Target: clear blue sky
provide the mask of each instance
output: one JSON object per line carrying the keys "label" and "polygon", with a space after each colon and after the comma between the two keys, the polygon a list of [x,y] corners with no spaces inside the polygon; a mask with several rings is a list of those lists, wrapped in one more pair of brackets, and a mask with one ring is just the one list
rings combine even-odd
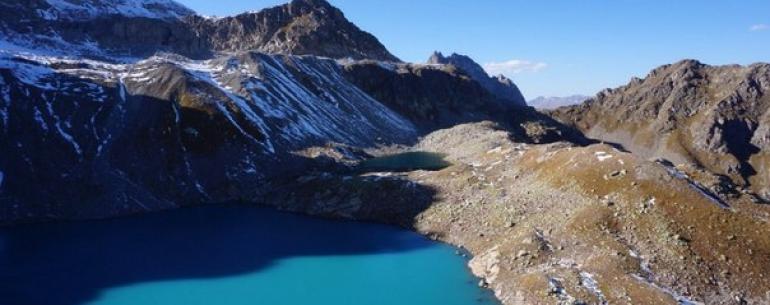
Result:
{"label": "clear blue sky", "polygon": [[[541,95],[593,94],[604,88],[625,84],[633,76],[644,76],[654,67],[686,58],[694,58],[709,64],[747,64],[760,61],[770,62],[770,0],[590,0],[578,1],[537,0],[329,0],[332,4],[340,8],[353,23],[376,36],[397,56],[406,61],[423,63],[435,49],[447,53],[456,52],[469,55],[481,63],[499,63],[494,70],[503,71],[517,83],[528,99]],[[202,14],[223,16],[276,5],[289,1],[263,0],[177,0]]]}

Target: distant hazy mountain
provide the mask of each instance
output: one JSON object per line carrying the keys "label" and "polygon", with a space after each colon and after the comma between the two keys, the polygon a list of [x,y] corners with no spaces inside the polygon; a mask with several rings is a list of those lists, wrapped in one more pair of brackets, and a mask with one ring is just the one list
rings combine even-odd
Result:
{"label": "distant hazy mountain", "polygon": [[548,96],[550,97],[541,96],[531,100],[527,103],[531,106],[540,109],[553,109],[564,106],[573,105],[581,103],[586,100],[590,99],[590,97],[582,95],[572,95],[570,96],[562,97]]}

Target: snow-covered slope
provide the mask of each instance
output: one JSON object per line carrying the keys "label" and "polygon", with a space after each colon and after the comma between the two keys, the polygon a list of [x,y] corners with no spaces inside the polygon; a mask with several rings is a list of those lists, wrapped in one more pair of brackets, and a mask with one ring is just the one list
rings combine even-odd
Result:
{"label": "snow-covered slope", "polygon": [[114,64],[90,60],[24,55],[3,56],[0,61],[0,168],[4,177],[0,190],[0,220],[11,221],[17,219],[94,217],[173,207],[184,204],[241,199],[259,192],[259,187],[271,178],[302,170],[305,159],[292,153],[333,142],[361,147],[414,140],[417,134],[411,123],[367,95],[344,79],[337,61],[322,58],[244,53],[205,61],[194,61],[175,55],[157,56],[132,64]]}
{"label": "snow-covered slope", "polygon": [[107,15],[120,15],[128,17],[139,17],[165,19],[182,17],[195,14],[195,12],[172,0],[44,0],[50,5],[50,9],[43,9],[39,10],[40,16],[47,19],[89,19]]}
{"label": "snow-covered slope", "polygon": [[194,12],[171,0],[30,0],[26,1],[10,0],[0,0],[0,51],[11,49],[31,49],[38,53],[94,58],[102,60],[123,61],[127,58],[139,59],[148,57],[158,52],[172,52],[195,58],[208,57],[212,52],[204,39],[186,24],[183,17],[194,15]]}

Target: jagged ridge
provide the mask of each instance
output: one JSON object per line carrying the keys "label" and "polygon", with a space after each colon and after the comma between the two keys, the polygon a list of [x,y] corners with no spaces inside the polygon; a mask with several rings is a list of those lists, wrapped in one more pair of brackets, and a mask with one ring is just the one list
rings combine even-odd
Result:
{"label": "jagged ridge", "polygon": [[526,106],[527,103],[519,89],[512,81],[503,75],[499,75],[494,77],[489,76],[480,65],[467,56],[454,53],[447,57],[439,52],[434,52],[428,60],[427,64],[433,64],[452,65],[465,72],[487,90],[500,99],[510,104],[520,106]]}

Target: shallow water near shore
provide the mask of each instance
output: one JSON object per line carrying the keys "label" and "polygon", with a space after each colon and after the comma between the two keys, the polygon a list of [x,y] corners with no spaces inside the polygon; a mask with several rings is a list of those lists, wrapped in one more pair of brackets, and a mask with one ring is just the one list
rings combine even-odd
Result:
{"label": "shallow water near shore", "polygon": [[17,305],[38,304],[65,305],[90,304],[99,305],[202,304],[237,305],[245,304],[320,305],[388,305],[392,304],[441,305],[498,304],[489,291],[479,288],[466,266],[467,260],[455,254],[455,248],[428,240],[413,232],[382,225],[333,221],[288,214],[260,208],[227,206],[186,209],[112,220],[69,223],[40,224],[0,229],[0,303]]}

